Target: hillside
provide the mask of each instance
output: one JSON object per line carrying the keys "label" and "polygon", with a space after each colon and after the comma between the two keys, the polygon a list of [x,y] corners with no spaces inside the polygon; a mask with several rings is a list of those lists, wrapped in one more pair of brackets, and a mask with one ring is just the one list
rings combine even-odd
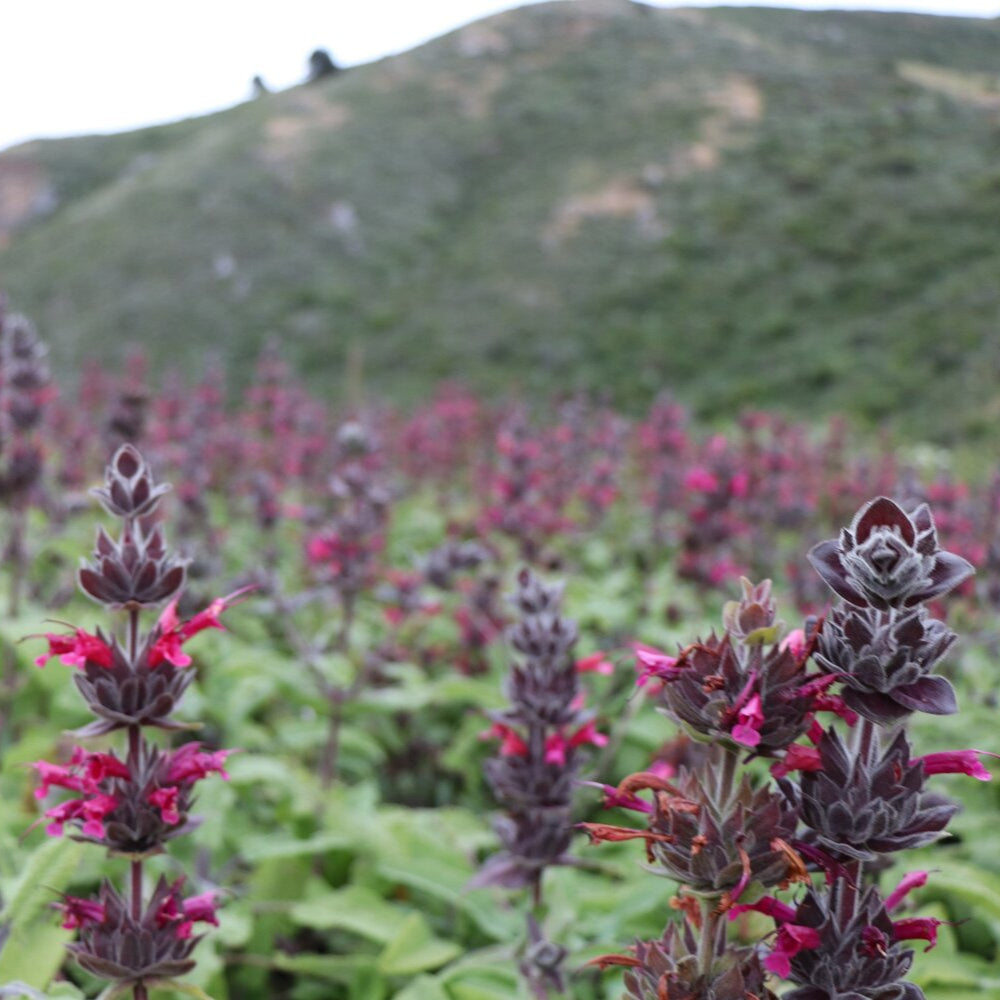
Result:
{"label": "hillside", "polygon": [[114,363],[127,342],[143,343],[156,363],[199,367],[208,342],[240,379],[264,341],[277,333],[289,358],[332,394],[340,390],[345,356],[360,344],[369,390],[403,400],[440,378],[459,376],[489,391],[588,386],[638,406],[665,384],[706,416],[746,406],[782,406],[808,418],[844,409],[912,436],[948,441],[998,435],[1000,358],[1000,22],[912,15],[755,9],[661,10],[610,0],[581,0],[510,11],[443,37],[419,49],[208,117],[121,135],[31,143],[0,155],[0,285],[51,342],[56,371],[70,371],[88,357]]}

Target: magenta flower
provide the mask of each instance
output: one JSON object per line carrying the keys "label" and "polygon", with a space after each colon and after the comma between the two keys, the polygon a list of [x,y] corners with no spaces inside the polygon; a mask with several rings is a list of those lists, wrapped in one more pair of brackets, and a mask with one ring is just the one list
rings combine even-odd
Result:
{"label": "magenta flower", "polygon": [[789,976],[791,969],[790,960],[802,950],[816,948],[821,944],[821,936],[817,929],[796,924],[786,923],[779,928],[774,948],[764,961],[765,968],[784,979]]}
{"label": "magenta flower", "polygon": [[54,904],[55,908],[61,910],[64,918],[61,926],[65,929],[72,930],[91,924],[103,924],[106,918],[106,911],[104,906],[97,901],[66,895],[62,901]]}
{"label": "magenta flower", "polygon": [[712,493],[719,488],[719,482],[716,476],[707,469],[701,466],[695,466],[688,471],[684,477],[683,482],[684,488],[693,492]]}
{"label": "magenta flower", "polygon": [[162,612],[157,624],[159,635],[151,646],[147,662],[150,669],[165,661],[177,667],[188,667],[192,661],[190,656],[183,652],[182,646],[189,639],[208,628],[225,630],[219,616],[253,588],[244,587],[224,597],[215,599],[208,607],[187,621],[180,621],[176,612],[178,597],[171,601]]}
{"label": "magenta flower", "polygon": [[175,785],[154,789],[146,798],[149,803],[159,809],[164,823],[171,825],[177,825],[180,821],[180,814],[178,808],[178,796],[179,790]]}
{"label": "magenta flower", "polygon": [[69,634],[46,633],[40,638],[45,638],[49,644],[49,650],[37,657],[34,662],[39,667],[44,667],[51,658],[58,656],[61,662],[82,670],[88,662],[107,668],[112,666],[113,656],[111,647],[101,638],[78,628]]}
{"label": "magenta flower", "polygon": [[85,836],[97,839],[103,838],[105,834],[104,818],[118,807],[119,801],[117,797],[97,792],[88,798],[68,800],[46,811],[44,815],[52,821],[46,828],[46,833],[50,836],[62,836],[64,824],[72,820],[83,820],[81,830]]}
{"label": "magenta flower", "polygon": [[922,763],[926,775],[946,773],[959,773],[968,775],[983,781],[991,780],[991,774],[979,760],[979,754],[985,754],[991,756],[999,756],[985,751],[971,750],[941,752],[929,754],[918,758],[914,758],[914,762]]}
{"label": "magenta flower", "polygon": [[635,686],[644,687],[650,679],[665,681],[672,680],[680,675],[680,670],[677,666],[678,658],[644,644],[636,642],[633,646],[637,662],[636,668],[638,675]]}
{"label": "magenta flower", "polygon": [[156,911],[155,919],[158,927],[162,928],[174,925],[174,936],[180,940],[188,940],[192,935],[193,924],[197,922],[209,923],[218,927],[216,911],[216,894],[210,891],[182,900],[179,893],[185,879],[181,878],[171,885],[168,892]]}
{"label": "magenta flower", "polygon": [[936,918],[928,917],[915,917],[899,920],[893,922],[893,936],[895,941],[908,940],[925,940],[929,942],[928,946],[925,951],[931,950],[937,943],[937,928],[948,922]]}
{"label": "magenta flower", "polygon": [[810,772],[822,770],[822,762],[820,751],[815,747],[810,747],[799,744],[793,744],[788,747],[783,758],[771,766],[771,774],[776,778],[784,777],[791,772],[797,770]]}
{"label": "magenta flower", "polygon": [[890,911],[897,907],[909,892],[926,884],[929,872],[923,871],[915,871],[907,874],[890,894],[885,898],[885,909]]}
{"label": "magenta flower", "polygon": [[200,751],[200,743],[195,742],[183,745],[171,754],[166,776],[169,782],[178,784],[198,781],[213,773],[218,773],[225,781],[230,779],[223,766],[227,757],[237,751],[230,749],[220,750],[208,753]]}
{"label": "magenta flower", "polygon": [[581,673],[588,672],[593,672],[604,675],[611,675],[615,672],[615,667],[613,663],[605,658],[605,655],[601,650],[585,657],[576,660],[575,665],[577,672]]}
{"label": "magenta flower", "polygon": [[480,734],[480,739],[501,738],[500,756],[526,756],[528,752],[528,746],[518,732],[511,727],[497,721],[487,730]]}
{"label": "magenta flower", "polygon": [[783,651],[788,650],[797,661],[802,661],[805,657],[808,646],[804,630],[800,627],[789,632],[781,641],[778,648]]}
{"label": "magenta flower", "polygon": [[606,745],[608,737],[597,731],[592,720],[579,727],[577,731],[567,738],[562,732],[556,732],[551,734],[546,738],[544,759],[546,763],[562,766],[566,764],[566,754],[568,750],[584,744],[591,744],[599,747]]}
{"label": "magenta flower", "polygon": [[760,743],[761,737],[759,730],[764,721],[764,716],[761,709],[761,700],[759,694],[753,694],[738,713],[738,721],[732,730],[732,736],[735,741],[745,746],[754,747]]}
{"label": "magenta flower", "polygon": [[747,904],[734,904],[728,911],[729,920],[735,920],[742,912],[758,912],[771,917],[779,924],[790,924],[795,920],[796,912],[794,908],[772,896],[764,896],[753,903]]}
{"label": "magenta flower", "polygon": [[102,753],[88,753],[80,747],[75,747],[68,767],[52,764],[45,761],[37,761],[32,764],[41,777],[41,785],[35,790],[35,798],[44,799],[53,785],[74,791],[92,794],[99,791],[99,783],[109,777],[131,778],[128,767],[114,755]]}

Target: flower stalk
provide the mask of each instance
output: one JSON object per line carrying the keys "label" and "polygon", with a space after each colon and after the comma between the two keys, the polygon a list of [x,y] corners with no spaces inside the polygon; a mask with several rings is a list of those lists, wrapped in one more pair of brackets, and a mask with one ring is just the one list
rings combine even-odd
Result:
{"label": "flower stalk", "polygon": [[[74,680],[95,720],[75,733],[83,738],[125,730],[127,750],[123,761],[113,752],[91,752],[78,745],[66,766],[39,761],[34,766],[42,782],[35,795],[45,801],[54,786],[76,795],[44,810],[48,832],[99,845],[129,863],[122,894],[105,878],[96,900],[67,898],[57,906],[64,914],[64,927],[79,929],[79,940],[68,947],[82,967],[120,990],[131,989],[134,1000],[147,1000],[150,983],[168,981],[189,971],[196,965],[190,954],[200,938],[191,932],[194,922],[216,924],[214,891],[184,898],[182,878],[168,884],[162,877],[147,900],[144,893],[144,860],[164,852],[167,841],[192,830],[197,821],[190,813],[195,783],[215,773],[227,778],[223,763],[231,750],[205,751],[196,741],[163,751],[145,736],[150,726],[173,732],[188,727],[171,717],[193,676],[184,643],[206,628],[222,628],[219,617],[241,594],[220,598],[188,621],[180,620],[175,610],[185,575],[184,565],[170,553],[153,515],[167,487],[156,484],[144,459],[132,445],[121,446],[106,469],[104,487],[94,491],[108,513],[122,521],[117,540],[99,528],[93,561],[80,566],[80,589],[110,612],[125,612],[124,637],[76,628],[69,635],[47,634],[48,651],[37,658],[40,667],[54,656],[75,669]],[[141,613],[167,603],[148,632],[142,632]]]}

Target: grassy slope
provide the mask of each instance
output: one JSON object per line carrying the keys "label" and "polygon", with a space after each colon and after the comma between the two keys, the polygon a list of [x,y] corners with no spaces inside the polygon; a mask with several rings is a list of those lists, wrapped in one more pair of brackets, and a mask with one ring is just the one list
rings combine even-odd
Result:
{"label": "grassy slope", "polygon": [[15,306],[33,314],[64,370],[90,355],[112,360],[126,341],[143,341],[157,361],[191,359],[212,340],[237,374],[245,376],[261,341],[278,333],[291,357],[335,392],[348,345],[362,343],[369,385],[397,397],[415,394],[436,378],[460,375],[492,390],[574,385],[606,387],[620,402],[643,402],[664,383],[709,416],[744,406],[780,405],[807,416],[843,409],[943,441],[996,432],[1000,408],[994,389],[1000,333],[1000,74],[1000,22],[902,15],[734,9],[680,12],[587,1],[511,11],[404,55],[206,118],[120,136],[41,143],[33,148],[61,200],[56,212],[19,234],[0,256],[0,279]]}

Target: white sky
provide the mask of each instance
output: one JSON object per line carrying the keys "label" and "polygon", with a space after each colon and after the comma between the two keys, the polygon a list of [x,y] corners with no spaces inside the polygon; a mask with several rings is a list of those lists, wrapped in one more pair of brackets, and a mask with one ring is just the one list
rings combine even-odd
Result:
{"label": "white sky", "polygon": [[[30,138],[123,130],[214,111],[249,98],[251,78],[259,73],[273,90],[303,81],[308,54],[318,46],[328,50],[339,65],[350,66],[407,49],[463,24],[519,4],[519,0],[269,0],[181,0],[155,5],[129,0],[7,0],[0,25],[0,150]],[[968,16],[1000,17],[1000,0],[785,0],[756,0],[755,5],[907,11]],[[691,0],[681,3],[656,0],[660,6],[714,6],[716,1]],[[749,5],[741,0],[728,0],[729,5]]]}

